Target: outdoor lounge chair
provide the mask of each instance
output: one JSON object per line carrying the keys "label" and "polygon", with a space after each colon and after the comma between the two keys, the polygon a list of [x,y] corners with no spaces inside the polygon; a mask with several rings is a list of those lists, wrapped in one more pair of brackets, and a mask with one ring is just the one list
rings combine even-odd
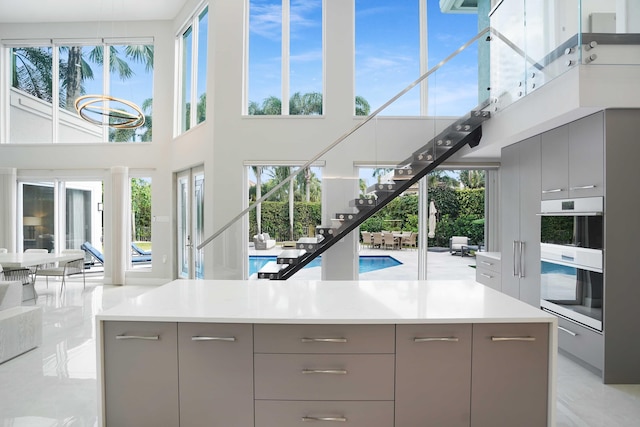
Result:
{"label": "outdoor lounge chair", "polygon": [[276,244],[276,239],[271,239],[269,233],[258,234],[253,236],[254,246],[255,250],[265,250],[273,248]]}
{"label": "outdoor lounge chair", "polygon": [[450,247],[449,251],[452,255],[459,254],[463,255],[463,249],[469,245],[469,241],[468,237],[464,236],[454,236],[450,238]]}
{"label": "outdoor lounge chair", "polygon": [[132,242],[131,245],[131,246],[133,250],[137,255],[146,256],[150,256],[152,255],[152,251],[150,251],[144,250]]}
{"label": "outdoor lounge chair", "polygon": [[[86,242],[81,245],[81,249],[82,249],[86,252],[99,263],[104,266],[104,257],[102,253],[96,248],[92,246],[89,242]],[[151,255],[142,255],[138,256],[133,256],[131,260],[133,264],[142,263],[149,263],[152,259]]]}

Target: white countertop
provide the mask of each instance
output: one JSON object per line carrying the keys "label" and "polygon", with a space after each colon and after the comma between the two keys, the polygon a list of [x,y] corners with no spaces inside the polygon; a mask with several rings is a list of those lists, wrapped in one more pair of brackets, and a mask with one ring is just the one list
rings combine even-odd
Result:
{"label": "white countertop", "polygon": [[501,258],[501,253],[499,252],[476,252],[476,257],[480,256],[481,257],[489,258],[497,260],[500,260]]}
{"label": "white countertop", "polygon": [[439,323],[509,323],[554,322],[556,317],[473,281],[351,281],[244,281],[176,280],[119,305],[96,316],[98,321],[151,321],[241,323],[295,323],[318,324],[340,323],[363,324]]}

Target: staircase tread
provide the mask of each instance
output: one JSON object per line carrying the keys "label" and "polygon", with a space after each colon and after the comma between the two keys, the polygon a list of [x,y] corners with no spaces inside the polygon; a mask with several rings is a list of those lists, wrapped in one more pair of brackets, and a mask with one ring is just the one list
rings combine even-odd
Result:
{"label": "staircase tread", "polygon": [[278,273],[282,270],[288,267],[288,264],[279,264],[275,261],[268,261],[258,272],[259,274],[264,273],[268,274],[273,273]]}

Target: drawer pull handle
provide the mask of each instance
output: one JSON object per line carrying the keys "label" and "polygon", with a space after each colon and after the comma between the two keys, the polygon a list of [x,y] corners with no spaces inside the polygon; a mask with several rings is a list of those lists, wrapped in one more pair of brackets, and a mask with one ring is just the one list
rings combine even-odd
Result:
{"label": "drawer pull handle", "polygon": [[563,190],[562,188],[558,188],[556,189],[542,190],[542,194],[546,194],[553,193],[562,192]]}
{"label": "drawer pull handle", "polygon": [[345,417],[313,417],[305,416],[301,418],[303,422],[312,421],[318,421],[337,422],[347,422],[347,418]]}
{"label": "drawer pull handle", "polygon": [[578,336],[578,334],[570,330],[560,326],[558,326],[558,328],[559,330],[567,333],[575,337],[576,336]]}
{"label": "drawer pull handle", "polygon": [[348,373],[347,370],[341,369],[303,369],[301,374],[320,374],[341,375],[345,375]]}
{"label": "drawer pull handle", "polygon": [[234,342],[236,341],[236,337],[225,337],[205,336],[192,336],[192,341],[217,341]]}
{"label": "drawer pull handle", "polygon": [[303,337],[305,338],[301,338],[301,342],[305,343],[318,342],[339,343],[347,343],[347,338],[311,338]]}
{"label": "drawer pull handle", "polygon": [[490,266],[494,264],[493,263],[485,261],[481,261],[482,264]]}
{"label": "drawer pull handle", "polygon": [[454,337],[416,337],[412,340],[416,343],[425,342],[433,342],[437,341],[448,342],[458,342],[460,338]]}
{"label": "drawer pull handle", "polygon": [[591,189],[596,188],[596,185],[584,185],[586,186],[582,186],[570,187],[570,190],[576,190]]}
{"label": "drawer pull handle", "polygon": [[490,275],[489,274],[481,273],[480,273],[481,276],[487,278],[487,279],[491,279],[494,277]]}
{"label": "drawer pull handle", "polygon": [[159,335],[151,336],[147,336],[127,335],[117,335],[115,340],[126,340],[130,339],[137,340],[159,340]]}
{"label": "drawer pull handle", "polygon": [[492,336],[491,339],[493,341],[523,341],[532,342],[536,340],[536,338],[527,336],[528,337],[502,337]]}

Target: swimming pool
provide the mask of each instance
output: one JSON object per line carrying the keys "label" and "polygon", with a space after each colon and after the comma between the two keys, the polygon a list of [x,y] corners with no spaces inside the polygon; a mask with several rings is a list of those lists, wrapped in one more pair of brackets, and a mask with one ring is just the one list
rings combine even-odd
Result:
{"label": "swimming pool", "polygon": [[[387,268],[393,266],[402,265],[402,262],[390,256],[382,256],[368,255],[368,256],[359,256],[359,273],[364,273]],[[276,261],[277,257],[275,256],[251,255],[249,257],[249,276],[255,273],[267,263],[271,261]],[[318,267],[321,265],[321,255],[313,260],[303,268]]]}

